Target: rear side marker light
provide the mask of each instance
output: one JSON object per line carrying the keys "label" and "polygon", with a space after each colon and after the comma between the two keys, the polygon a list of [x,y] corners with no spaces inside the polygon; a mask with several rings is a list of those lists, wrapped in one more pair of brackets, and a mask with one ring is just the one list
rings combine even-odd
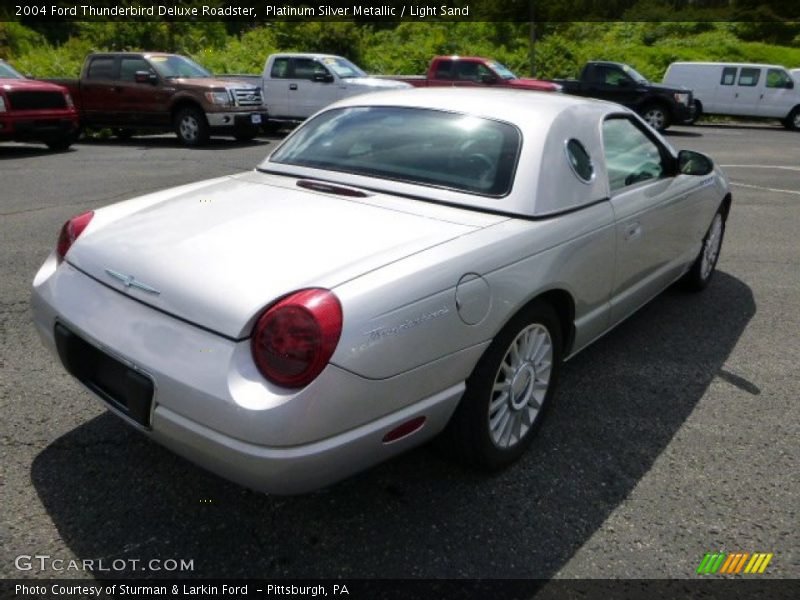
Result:
{"label": "rear side marker light", "polygon": [[418,416],[400,425],[385,435],[383,439],[383,443],[388,443],[393,442],[409,435],[419,430],[423,425],[426,420],[426,416]]}

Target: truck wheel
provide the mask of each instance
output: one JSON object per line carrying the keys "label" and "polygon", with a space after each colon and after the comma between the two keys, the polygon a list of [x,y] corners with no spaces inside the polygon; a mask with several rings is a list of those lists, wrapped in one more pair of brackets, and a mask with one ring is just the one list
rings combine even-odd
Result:
{"label": "truck wheel", "polygon": [[176,114],[174,120],[174,124],[176,135],[183,144],[187,146],[197,146],[205,144],[209,138],[209,128],[208,123],[202,111],[194,107],[187,107],[179,110]]}
{"label": "truck wheel", "polygon": [[703,114],[702,108],[702,104],[698,100],[694,100],[694,105],[695,111],[693,116],[690,121],[687,121],[687,124],[692,125],[696,124],[697,122]]}
{"label": "truck wheel", "polygon": [[271,135],[275,134],[284,126],[284,122],[272,121],[268,121],[262,125],[262,129],[265,134]]}
{"label": "truck wheel", "polygon": [[53,151],[59,152],[66,151],[70,147],[74,140],[72,135],[66,135],[62,137],[45,142],[48,148]]}
{"label": "truck wheel", "polygon": [[787,129],[795,131],[800,131],[800,106],[794,108],[783,122],[783,124]]}
{"label": "truck wheel", "polygon": [[134,130],[127,128],[114,128],[112,131],[113,135],[118,139],[124,141],[128,140],[132,138],[134,134]]}
{"label": "truck wheel", "polygon": [[652,127],[658,131],[664,131],[670,126],[671,120],[669,112],[662,104],[655,103],[651,103],[644,106],[641,110],[640,114],[645,121]]}
{"label": "truck wheel", "polygon": [[258,133],[258,129],[251,129],[243,130],[235,132],[234,137],[238,142],[247,142],[251,141],[256,137]]}

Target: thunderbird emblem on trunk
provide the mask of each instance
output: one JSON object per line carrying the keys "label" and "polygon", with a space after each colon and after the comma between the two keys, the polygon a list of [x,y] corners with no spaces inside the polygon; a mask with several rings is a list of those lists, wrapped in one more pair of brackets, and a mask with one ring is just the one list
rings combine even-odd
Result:
{"label": "thunderbird emblem on trunk", "polygon": [[127,288],[133,287],[154,295],[159,295],[160,291],[150,286],[136,280],[133,276],[124,274],[110,269],[106,269],[105,272],[112,277],[123,283]]}

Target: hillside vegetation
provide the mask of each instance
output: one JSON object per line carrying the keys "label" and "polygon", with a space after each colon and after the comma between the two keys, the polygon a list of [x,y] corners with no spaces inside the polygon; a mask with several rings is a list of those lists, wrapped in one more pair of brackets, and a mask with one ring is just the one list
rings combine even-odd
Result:
{"label": "hillside vegetation", "polygon": [[531,45],[532,29],[527,23],[444,23],[359,24],[348,22],[275,23],[253,27],[232,23],[71,23],[59,28],[40,26],[38,32],[13,22],[0,22],[0,56],[12,61],[19,70],[37,77],[77,77],[85,55],[94,50],[158,50],[185,53],[216,73],[260,73],[267,55],[277,51],[318,51],[345,55],[369,72],[387,74],[419,74],[425,70],[431,57],[438,54],[468,54],[494,57],[521,75],[535,74],[540,78],[575,77],[584,62],[591,59],[616,60],[631,64],[649,78],[659,81],[669,63],[677,60],[710,61],[740,61],[774,63],[793,68],[800,66],[800,23],[576,23],[538,24],[533,31],[535,43]]}

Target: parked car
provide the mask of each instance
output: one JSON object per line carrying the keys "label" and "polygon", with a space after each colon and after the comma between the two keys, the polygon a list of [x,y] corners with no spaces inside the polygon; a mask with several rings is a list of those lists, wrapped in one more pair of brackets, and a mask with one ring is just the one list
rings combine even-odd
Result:
{"label": "parked car", "polygon": [[0,58],[0,141],[40,142],[46,144],[51,150],[64,151],[73,143],[78,126],[78,116],[69,93],[63,87],[26,78],[5,61]]}
{"label": "parked car", "polygon": [[113,52],[91,54],[86,59],[79,79],[55,79],[50,81],[66,86],[76,102],[82,127],[111,128],[119,138],[127,138],[139,131],[174,131],[184,146],[204,145],[212,134],[233,136],[238,140],[250,140],[258,134],[267,117],[260,87],[244,82],[217,79],[197,63],[181,55],[162,53]]}
{"label": "parked car", "polygon": [[144,434],[214,472],[257,490],[295,494],[334,482],[445,432],[450,444],[469,461],[492,470],[511,464],[527,448],[556,389],[562,364],[678,279],[697,290],[710,283],[732,201],[726,178],[704,154],[675,150],[631,111],[615,104],[554,94],[529,94],[516,91],[431,89],[374,94],[340,101],[301,125],[253,171],[182,186],[84,213],[64,223],[57,245],[34,278],[32,300],[35,327],[66,368],[114,412]]}
{"label": "parked car", "polygon": [[416,76],[391,76],[392,79],[408,83],[416,87],[469,87],[480,86],[503,87],[536,91],[560,91],[561,86],[552,82],[529,78],[520,78],[505,66],[494,60],[482,57],[460,56],[437,56],[432,59],[426,75]]}
{"label": "parked car", "polygon": [[800,85],[796,83],[786,68],[779,65],[740,63],[716,63],[676,62],[668,66],[663,82],[673,85],[687,85],[693,88],[696,115],[706,114],[779,119],[786,128],[800,131]]}
{"label": "parked car", "polygon": [[270,128],[275,129],[285,123],[295,123],[303,120],[330,104],[341,99],[369,92],[406,88],[408,84],[369,76],[357,66],[345,58],[329,54],[283,53],[270,55],[267,59],[263,73],[264,98],[269,114]]}
{"label": "parked car", "polygon": [[629,107],[643,117],[646,122],[659,132],[665,130],[673,124],[690,123],[694,121],[694,113],[691,89],[681,86],[668,86],[650,82],[629,65],[621,63],[604,61],[590,61],[583,68],[579,80],[559,79],[554,81],[562,86],[564,93],[608,100]]}

